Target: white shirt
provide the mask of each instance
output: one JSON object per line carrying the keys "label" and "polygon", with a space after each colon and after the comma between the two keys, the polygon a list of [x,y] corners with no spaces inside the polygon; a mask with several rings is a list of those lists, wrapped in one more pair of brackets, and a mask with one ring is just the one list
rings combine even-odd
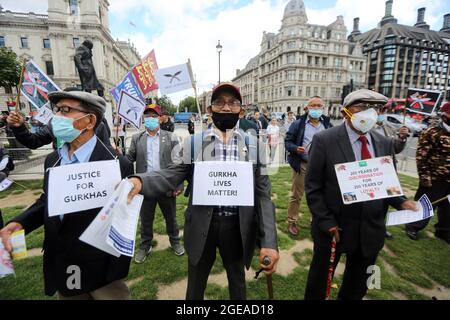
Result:
{"label": "white shirt", "polygon": [[155,136],[151,136],[146,130],[147,136],[147,172],[158,171],[160,170],[160,156],[159,158],[160,152],[160,131],[159,129]]}

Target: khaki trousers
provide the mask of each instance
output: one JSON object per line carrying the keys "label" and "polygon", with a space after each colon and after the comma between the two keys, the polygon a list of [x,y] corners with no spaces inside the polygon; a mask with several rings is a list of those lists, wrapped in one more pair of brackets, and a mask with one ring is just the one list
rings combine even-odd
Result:
{"label": "khaki trousers", "polygon": [[130,300],[130,292],[128,287],[123,279],[121,280],[117,280],[105,286],[88,293],[82,294],[80,295],[67,297],[63,296],[58,292],[58,299],[61,300]]}
{"label": "khaki trousers", "polygon": [[299,173],[292,169],[292,185],[289,199],[288,214],[287,221],[289,224],[293,223],[297,223],[299,216],[299,207],[305,188],[305,176],[307,167],[307,163],[302,161],[301,164]]}

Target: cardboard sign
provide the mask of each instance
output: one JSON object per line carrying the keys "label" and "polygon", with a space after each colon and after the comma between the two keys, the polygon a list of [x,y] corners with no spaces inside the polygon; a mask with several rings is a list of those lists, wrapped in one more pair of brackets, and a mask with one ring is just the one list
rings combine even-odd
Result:
{"label": "cardboard sign", "polygon": [[206,161],[204,162],[196,162],[194,165],[194,177],[193,196],[192,203],[195,205],[218,206],[254,206],[253,170],[251,162],[237,161]]}
{"label": "cardboard sign", "polygon": [[397,197],[403,195],[403,193],[397,174],[393,165],[393,159],[389,156],[335,165],[335,169],[344,204],[350,204],[360,202],[375,200],[392,197]]}
{"label": "cardboard sign", "polygon": [[131,123],[138,129],[139,129],[141,122],[141,118],[145,108],[145,104],[128,93],[122,90],[119,103],[118,110],[118,115],[127,121]]}
{"label": "cardboard sign", "polygon": [[106,161],[98,161],[54,167],[49,169],[48,205],[49,217],[96,208],[103,207],[113,192],[115,187],[121,180],[121,174],[119,161],[115,160],[110,160]]}

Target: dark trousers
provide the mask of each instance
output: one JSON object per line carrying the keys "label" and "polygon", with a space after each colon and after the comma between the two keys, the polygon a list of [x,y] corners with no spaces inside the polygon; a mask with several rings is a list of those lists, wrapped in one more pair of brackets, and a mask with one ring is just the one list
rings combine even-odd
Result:
{"label": "dark trousers", "polygon": [[246,300],[246,290],[242,243],[240,231],[239,216],[220,217],[213,214],[213,216],[208,233],[203,253],[201,258],[197,265],[188,264],[188,283],[186,297],[187,300],[200,300],[204,299],[204,294],[210,272],[216,258],[216,247],[218,249],[227,273],[230,300]]}
{"label": "dark trousers", "polygon": [[140,249],[148,250],[151,246],[151,243],[153,239],[153,225],[155,214],[156,204],[158,204],[163,214],[166,224],[166,231],[169,237],[171,245],[180,241],[179,230],[176,219],[176,198],[162,196],[157,198],[153,197],[149,198],[144,198],[140,213],[141,221],[141,236]]}
{"label": "dark trousers", "polygon": [[[377,256],[368,257],[364,257],[360,251],[353,254],[346,254],[346,261],[345,270],[342,283],[338,295],[338,300],[362,300],[367,291],[367,280],[372,273],[367,273],[367,268],[375,263]],[[313,258],[310,266],[305,293],[305,300],[324,300],[326,297],[326,292],[331,251],[331,239],[330,246],[326,247],[314,245],[314,249]],[[342,252],[339,251],[339,243],[338,245],[334,265],[334,271],[338,263]]]}
{"label": "dark trousers", "polygon": [[1,230],[4,226],[4,223],[1,210],[0,211],[0,228]]}
{"label": "dark trousers", "polygon": [[[448,200],[444,199],[444,200],[435,205],[433,209],[437,209],[438,222],[435,226],[435,232],[436,236],[444,239],[450,238],[450,204]],[[415,200],[418,200],[423,194],[427,195],[431,202],[433,202],[450,194],[450,182],[441,181],[432,181],[432,187],[427,187],[419,186],[415,196]],[[406,230],[410,231],[417,232],[424,229],[428,224],[431,218],[411,223],[406,225]]]}

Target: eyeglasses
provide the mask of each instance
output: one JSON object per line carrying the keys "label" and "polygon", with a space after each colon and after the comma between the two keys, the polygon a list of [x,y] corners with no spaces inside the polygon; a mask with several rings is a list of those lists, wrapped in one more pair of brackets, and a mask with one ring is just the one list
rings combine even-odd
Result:
{"label": "eyeglasses", "polygon": [[323,108],[324,105],[322,104],[311,104],[306,107],[310,108]]}
{"label": "eyeglasses", "polygon": [[52,108],[53,113],[57,113],[61,112],[63,114],[68,114],[74,112],[88,113],[79,109],[67,106],[59,106],[53,105]]}
{"label": "eyeglasses", "polygon": [[215,101],[212,103],[212,107],[221,110],[226,106],[224,105],[228,105],[233,112],[238,111],[240,110],[241,106],[241,104],[239,100],[230,101],[226,101],[218,100],[220,101]]}

